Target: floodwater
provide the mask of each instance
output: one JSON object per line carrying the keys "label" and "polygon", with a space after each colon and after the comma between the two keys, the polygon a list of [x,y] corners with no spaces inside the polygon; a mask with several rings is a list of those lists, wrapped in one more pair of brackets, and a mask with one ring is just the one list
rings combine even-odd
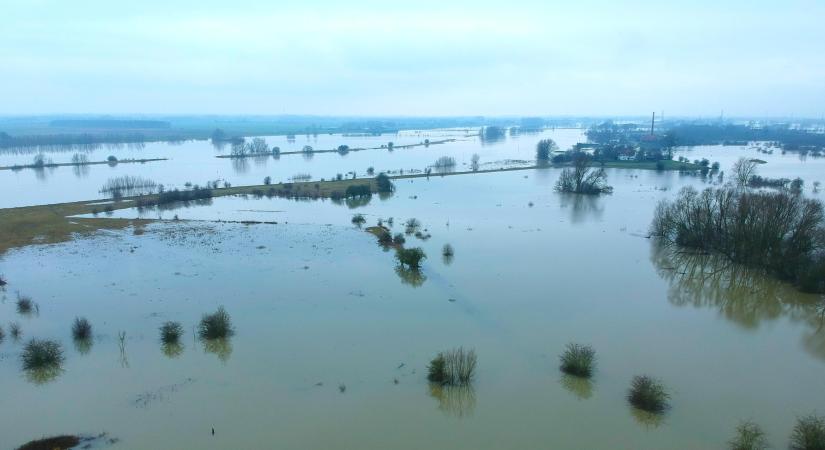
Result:
{"label": "floodwater", "polygon": [[[422,171],[443,155],[456,158],[457,170],[469,170],[473,153],[479,153],[481,157],[479,164],[482,169],[529,164],[534,163],[536,142],[541,139],[552,136],[563,150],[584,139],[581,129],[561,129],[534,134],[523,134],[492,142],[479,140],[476,130],[443,130],[409,131],[377,136],[355,136],[339,135],[297,136],[294,142],[283,136],[264,136],[269,146],[279,146],[282,152],[300,151],[305,144],[319,150],[334,149],[343,144],[353,148],[379,147],[392,141],[396,146],[422,144],[426,138],[432,141],[456,139],[449,143],[405,148],[352,151],[343,156],[336,153],[317,153],[309,157],[300,154],[239,158],[216,158],[230,153],[231,146],[215,147],[208,141],[188,141],[176,144],[150,143],[140,146],[104,146],[88,151],[64,149],[43,153],[44,157],[55,163],[70,163],[74,153],[86,153],[89,161],[105,161],[110,154],[121,160],[134,159],[168,158],[168,160],[143,163],[124,163],[113,165],[68,166],[40,169],[0,170],[0,183],[4,188],[4,194],[0,199],[0,208],[96,199],[102,197],[101,188],[110,178],[125,176],[140,176],[164,185],[167,190],[175,188],[184,189],[187,182],[202,186],[211,181],[229,182],[233,185],[261,185],[265,177],[270,176],[273,182],[288,182],[293,176],[308,174],[313,180],[332,179],[338,174],[352,172],[365,177],[368,168],[373,167],[376,172]],[[7,150],[0,152],[0,166],[31,164],[36,153]]]}
{"label": "floodwater", "polygon": [[[491,449],[516,448],[694,449],[723,448],[739,421],[750,419],[762,425],[775,449],[785,447],[796,417],[825,409],[825,310],[821,298],[712,258],[661,250],[645,237],[657,200],[672,197],[682,186],[707,186],[701,178],[672,172],[608,169],[614,194],[595,198],[554,193],[558,168],[398,180],[395,195],[361,204],[222,196],[205,204],[164,211],[115,210],[116,216],[197,219],[191,221],[154,223],[140,233],[122,230],[60,244],[17,249],[2,255],[0,270],[9,281],[0,310],[0,325],[17,320],[24,330],[21,343],[8,337],[0,346],[0,448],[9,448],[45,434],[106,432],[121,440],[113,449],[194,448]],[[404,150],[321,155],[307,163],[299,154],[268,162],[269,169],[290,159],[294,173],[301,163],[334,171],[334,163],[374,154],[377,162],[405,154],[410,168],[421,169],[441,154],[481,155],[482,161],[532,155],[532,148],[513,150],[514,139],[490,146],[470,142]],[[405,219],[419,218],[430,239],[408,238],[407,246],[422,246],[428,256],[419,275],[397,270],[392,253],[379,247],[372,235],[350,224],[353,213],[365,214],[368,225],[393,217],[393,232],[403,232]],[[823,162],[789,155],[759,155],[749,148],[699,147],[678,152],[694,160],[714,152],[725,171],[741,155],[764,158],[761,175],[805,177],[808,195]],[[479,359],[477,377],[469,389],[432,389],[426,381],[426,364],[437,352],[459,346],[476,349]],[[29,337],[59,339],[67,354],[62,374],[38,385],[21,372],[18,354]],[[639,374],[657,376],[670,389],[672,409],[660,417],[633,410],[624,398],[632,376]],[[599,363],[591,383],[561,376],[557,357],[569,341],[593,345]],[[202,315],[221,305],[231,314],[237,333],[227,341],[206,345],[194,337],[193,329]],[[166,320],[181,321],[186,331],[182,349],[162,349],[157,329]],[[95,328],[92,348],[75,347],[69,331],[75,316],[86,316]],[[39,303],[39,314],[26,318],[15,313],[14,297],[17,290]],[[216,219],[274,221],[278,224],[215,223]],[[456,256],[445,261],[440,248],[449,242]],[[122,352],[117,334],[127,333]]]}

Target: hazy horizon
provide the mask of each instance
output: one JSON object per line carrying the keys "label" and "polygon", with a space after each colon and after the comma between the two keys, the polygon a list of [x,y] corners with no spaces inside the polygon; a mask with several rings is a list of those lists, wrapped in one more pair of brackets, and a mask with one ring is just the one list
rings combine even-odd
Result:
{"label": "hazy horizon", "polygon": [[506,4],[420,2],[410,7],[365,0],[340,6],[330,2],[280,3],[241,1],[229,5],[213,1],[114,3],[99,1],[71,2],[10,0],[4,7],[4,25],[0,32],[0,55],[6,69],[0,73],[0,115],[84,114],[209,115],[303,115],[363,117],[392,116],[421,117],[472,116],[639,116],[664,110],[666,116],[717,117],[723,109],[726,117],[821,117],[825,111],[825,55],[821,48],[825,33],[820,23],[825,14],[825,4],[812,1],[793,1],[786,4],[734,1],[726,3],[703,1],[675,5],[646,1],[622,2],[593,1],[559,4],[525,1]]}

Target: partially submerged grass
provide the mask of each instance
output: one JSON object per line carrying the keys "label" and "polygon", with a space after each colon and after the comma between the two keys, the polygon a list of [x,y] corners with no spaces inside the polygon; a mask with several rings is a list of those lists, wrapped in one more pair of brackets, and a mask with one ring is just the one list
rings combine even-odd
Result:
{"label": "partially submerged grass", "polygon": [[728,448],[731,450],[764,450],[770,448],[764,432],[758,424],[750,421],[746,421],[739,424],[736,429],[736,436],[728,442]]}
{"label": "partially submerged grass", "polygon": [[634,406],[644,411],[655,413],[663,413],[669,406],[668,402],[670,397],[666,389],[662,383],[651,377],[643,375],[634,377],[631,383],[631,387],[628,394],[628,401]]}
{"label": "partially submerged grass", "polygon": [[209,340],[225,338],[234,335],[234,330],[231,323],[231,318],[222,305],[213,314],[206,314],[203,316],[199,325],[199,336],[203,339]]}
{"label": "partially submerged grass", "polygon": [[31,314],[33,310],[35,305],[33,301],[30,296],[23,295],[18,292],[16,302],[17,313],[26,315]]}
{"label": "partially submerged grass", "polygon": [[160,339],[162,343],[166,345],[177,344],[179,340],[183,333],[183,329],[182,325],[178,322],[171,321],[167,321],[159,328],[160,334]]}
{"label": "partially submerged grass", "polygon": [[465,350],[460,346],[459,348],[439,353],[430,363],[428,367],[428,380],[434,384],[457,386],[469,384],[474,376],[477,363],[477,357],[474,350]]}
{"label": "partially submerged grass", "polygon": [[46,340],[32,339],[26,345],[21,355],[21,359],[22,365],[28,379],[35,384],[41,384],[49,382],[58,376],[62,371],[62,364],[64,360],[63,351],[59,343],[54,341]]}
{"label": "partially submerged grass", "polygon": [[589,378],[592,374],[595,364],[595,350],[590,346],[573,343],[569,343],[560,358],[561,363],[560,368],[564,373],[580,377]]}
{"label": "partially submerged grass", "polygon": [[75,340],[89,340],[92,335],[92,327],[90,323],[86,318],[80,317],[76,317],[73,323],[72,328],[72,335]]}
{"label": "partially submerged grass", "polygon": [[790,450],[821,450],[825,449],[825,418],[813,414],[796,419],[797,423],[794,427],[790,440]]}
{"label": "partially submerged grass", "polygon": [[15,341],[19,341],[19,340],[22,336],[22,331],[20,325],[16,322],[12,322],[9,326],[9,331],[10,335]]}

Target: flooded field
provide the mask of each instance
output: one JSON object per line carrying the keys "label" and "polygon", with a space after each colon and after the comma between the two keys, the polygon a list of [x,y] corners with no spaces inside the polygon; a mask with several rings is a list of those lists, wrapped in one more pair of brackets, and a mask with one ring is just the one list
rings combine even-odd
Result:
{"label": "flooded field", "polygon": [[[8,335],[0,346],[0,448],[10,448],[43,435],[107,433],[120,440],[112,448],[277,448],[420,449],[578,448],[687,449],[722,448],[740,421],[750,419],[762,425],[775,448],[783,448],[797,417],[825,409],[825,316],[822,299],[756,273],[709,258],[659,249],[646,236],[657,200],[672,197],[682,186],[708,186],[700,177],[672,172],[608,169],[613,194],[595,198],[554,193],[559,168],[397,180],[393,196],[356,203],[237,197],[215,198],[204,204],[169,210],[117,210],[113,216],[192,220],[156,222],[138,230],[105,231],[66,243],[18,248],[1,256],[0,271],[8,281],[0,308],[0,326],[17,321],[23,333],[19,341]],[[478,152],[482,163],[533,159],[536,140],[551,135],[564,149],[581,139],[580,130],[559,130],[483,145],[475,137],[428,147],[316,155],[311,159],[289,154],[240,169],[205,142],[190,142],[170,150],[156,143],[126,154],[173,159],[137,167],[94,167],[80,176],[64,166],[39,178],[34,170],[0,173],[11,192],[1,196],[4,206],[96,198],[98,189],[112,173],[144,176],[171,185],[221,178],[236,184],[258,184],[267,174],[279,181],[301,171],[328,178],[342,171],[422,170],[441,155],[451,155],[462,165]],[[805,178],[807,195],[825,167],[825,161],[788,154],[763,155],[748,147],[700,147],[678,150],[677,156],[718,161],[726,172],[740,155],[764,159],[760,175]],[[367,226],[393,218],[393,233],[404,231],[404,220],[420,220],[423,239],[406,235],[408,246],[421,246],[427,255],[419,276],[397,268],[394,255],[350,219],[363,213]],[[461,345],[478,353],[477,379],[467,388],[434,388],[426,380],[427,364],[438,352]],[[33,379],[21,370],[18,354],[30,336],[61,341],[66,355],[63,371],[50,379]],[[657,376],[670,390],[672,408],[659,417],[632,408],[625,398],[633,375]],[[568,342],[591,344],[597,351],[597,368],[589,383],[560,374],[558,358]],[[236,335],[217,343],[196,338],[197,321],[223,304],[233,319]],[[181,348],[162,346],[157,328],[169,319],[184,324]],[[74,344],[70,326],[77,315],[88,318],[94,329],[91,347]],[[16,312],[16,292],[30,296],[39,308],[27,316]],[[326,137],[314,147],[329,148],[348,141]],[[219,223],[215,220],[277,222],[268,224]],[[453,257],[441,256],[445,243],[456,249]],[[401,144],[406,136],[375,137]],[[4,156],[3,164],[30,156]],[[103,148],[89,159],[106,159]]]}
{"label": "flooded field", "polygon": [[[353,172],[363,177],[371,166],[376,172],[422,171],[442,156],[455,157],[459,169],[468,170],[473,153],[480,154],[480,168],[505,167],[534,162],[536,141],[551,136],[563,150],[585,139],[581,129],[565,129],[509,137],[496,141],[480,141],[476,129],[466,130],[441,130],[411,131],[375,136],[322,135],[314,136],[299,135],[294,140],[281,136],[264,137],[270,147],[278,146],[282,152],[299,151],[307,144],[316,150],[330,150],[346,144],[352,149],[379,147],[393,141],[394,146],[419,145],[411,148],[379,149],[352,151],[345,155],[331,152],[308,155],[296,154],[239,158],[216,158],[230,153],[231,146],[214,147],[209,141],[189,141],[176,144],[150,143],[138,146],[104,146],[91,150],[64,148],[42,153],[55,163],[69,163],[75,153],[85,153],[89,161],[105,161],[110,154],[121,160],[132,159],[168,158],[168,160],[136,164],[101,165],[0,171],[0,182],[7,190],[0,200],[0,208],[101,198],[100,188],[111,178],[122,176],[140,176],[164,185],[167,189],[184,188],[185,183],[204,185],[211,181],[229,182],[233,185],[262,184],[264,177],[270,176],[274,182],[287,182],[296,175],[308,175],[314,180],[335,178],[337,174]],[[0,153],[0,166],[31,165],[37,151],[17,151],[7,149]],[[456,139],[445,144],[421,145],[426,139],[434,142],[446,139]]]}

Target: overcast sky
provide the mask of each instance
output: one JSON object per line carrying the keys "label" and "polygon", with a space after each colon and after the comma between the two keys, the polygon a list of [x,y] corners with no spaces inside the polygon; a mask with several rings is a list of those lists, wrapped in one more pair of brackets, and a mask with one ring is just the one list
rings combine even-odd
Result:
{"label": "overcast sky", "polygon": [[825,1],[698,0],[686,1],[513,1],[496,3],[453,1],[230,1],[0,0],[0,114],[65,113],[155,113],[407,115],[641,115],[664,110],[666,115],[717,116],[723,108],[726,115],[821,116],[825,113]]}

